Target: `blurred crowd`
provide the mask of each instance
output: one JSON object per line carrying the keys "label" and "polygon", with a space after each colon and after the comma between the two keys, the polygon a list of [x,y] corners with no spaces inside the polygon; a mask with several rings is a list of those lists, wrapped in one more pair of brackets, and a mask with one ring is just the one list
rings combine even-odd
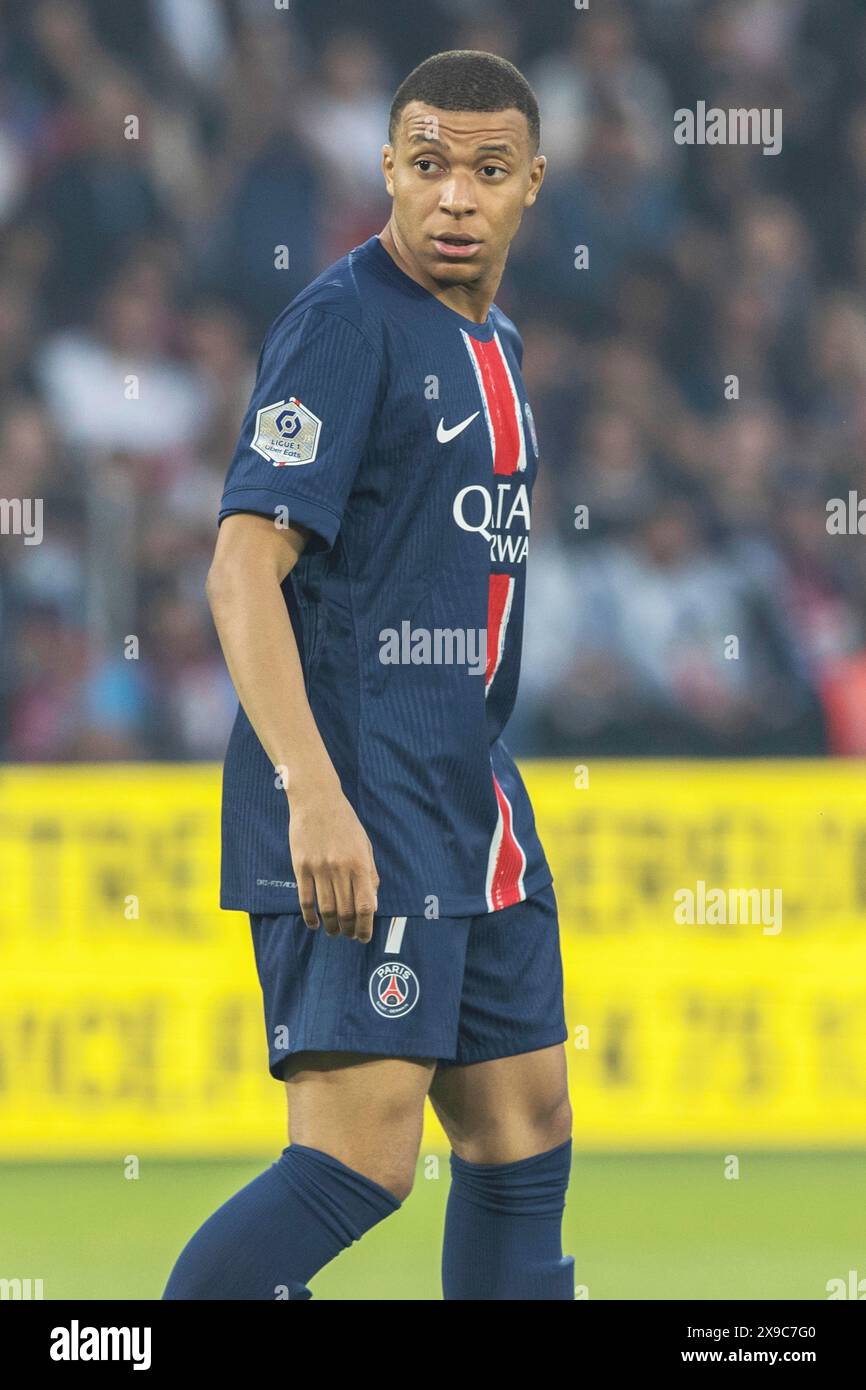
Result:
{"label": "blurred crowd", "polygon": [[[427,54],[452,47],[496,51],[521,66],[539,98],[548,178],[515,243],[497,301],[524,337],[524,376],[539,432],[542,471],[533,512],[521,696],[506,739],[515,755],[866,753],[866,535],[828,531],[828,499],[866,496],[866,8],[856,0],[596,0],[584,12],[554,0],[428,0],[420,7],[366,0],[40,0],[0,3],[0,497],[44,499],[43,541],[0,536],[0,754],[6,760],[221,758],[236,704],[203,595],[222,488],[267,323],[318,271],[383,226],[390,211],[378,164],[396,85]],[[672,112],[698,103],[783,110],[783,152],[740,146],[678,146]],[[575,267],[579,246],[589,247],[589,268]]]}

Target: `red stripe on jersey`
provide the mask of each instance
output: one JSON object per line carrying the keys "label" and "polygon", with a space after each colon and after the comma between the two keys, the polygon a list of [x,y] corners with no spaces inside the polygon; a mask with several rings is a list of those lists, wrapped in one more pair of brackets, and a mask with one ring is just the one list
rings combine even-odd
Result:
{"label": "red stripe on jersey", "polygon": [[502,660],[515,580],[508,574],[496,573],[489,576],[486,670],[485,690],[489,687]]}
{"label": "red stripe on jersey", "polygon": [[502,348],[497,336],[488,342],[481,342],[467,335],[482,393],[493,445],[494,475],[508,475],[525,466],[525,449],[514,388]]}
{"label": "red stripe on jersey", "polygon": [[523,881],[526,864],[526,858],[514,834],[512,808],[493,772],[493,783],[499,810],[499,821],[491,850],[492,860],[488,873],[488,906],[492,912],[523,900],[525,896]]}

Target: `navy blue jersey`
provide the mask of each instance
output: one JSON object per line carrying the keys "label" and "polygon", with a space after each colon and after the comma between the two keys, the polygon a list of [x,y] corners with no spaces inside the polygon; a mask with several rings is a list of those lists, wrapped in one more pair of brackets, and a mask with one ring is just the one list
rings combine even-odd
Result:
{"label": "navy blue jersey", "polygon": [[[289,304],[265,336],[251,400],[227,477],[219,519],[238,511],[268,515],[279,525],[304,525],[314,534],[282,588],[301,654],[309,704],[345,793],[370,839],[379,876],[378,911],[387,914],[473,916],[510,906],[552,881],[522,780],[501,736],[514,704],[519,673],[532,487],[537,465],[537,439],[520,371],[523,344],[513,323],[493,304],[485,323],[476,323],[443,304],[398,267],[375,235],[323,272]],[[223,778],[221,907],[260,913],[297,912],[298,897],[288,849],[288,806],[281,780],[240,707],[228,745]]]}

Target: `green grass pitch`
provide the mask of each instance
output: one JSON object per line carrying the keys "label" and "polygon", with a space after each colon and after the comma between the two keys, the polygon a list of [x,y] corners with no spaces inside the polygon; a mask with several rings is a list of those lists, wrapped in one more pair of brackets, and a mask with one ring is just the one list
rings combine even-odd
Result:
{"label": "green grass pitch", "polygon": [[[723,1154],[590,1155],[576,1152],[566,1215],[564,1250],[575,1255],[577,1283],[588,1287],[590,1300],[745,1299],[825,1300],[829,1279],[848,1279],[849,1269],[866,1278],[866,1162],[862,1153],[740,1153],[740,1179],[725,1180]],[[0,1163],[0,1278],[43,1278],[45,1299],[159,1299],[173,1260],[190,1234],[212,1210],[265,1167],[275,1155],[256,1161],[144,1161],[138,1180],[125,1180],[121,1163]],[[439,1256],[449,1174],[447,1158],[441,1158],[438,1178],[427,1178],[421,1162],[415,1189],[399,1211],[310,1281],[315,1298],[331,1300],[439,1300]]]}

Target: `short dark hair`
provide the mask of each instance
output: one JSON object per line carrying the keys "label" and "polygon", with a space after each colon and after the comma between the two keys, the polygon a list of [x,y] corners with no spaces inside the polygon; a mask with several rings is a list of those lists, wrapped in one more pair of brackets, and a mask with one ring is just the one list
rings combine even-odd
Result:
{"label": "short dark hair", "polygon": [[444,110],[492,112],[515,108],[524,114],[528,124],[531,155],[537,153],[540,141],[540,117],[536,97],[522,73],[507,59],[487,52],[468,50],[452,50],[435,54],[423,61],[400,83],[392,102],[389,119],[389,143],[394,144],[400,114],[406,105],[416,100]]}

